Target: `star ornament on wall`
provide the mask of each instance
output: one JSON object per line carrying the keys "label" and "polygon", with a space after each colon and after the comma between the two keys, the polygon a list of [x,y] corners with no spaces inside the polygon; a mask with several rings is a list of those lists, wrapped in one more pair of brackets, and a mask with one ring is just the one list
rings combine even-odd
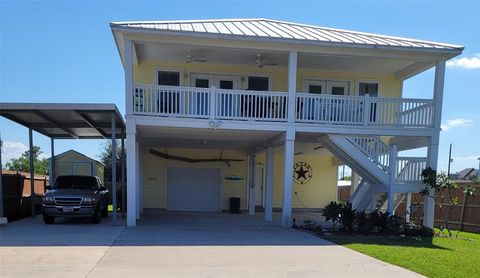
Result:
{"label": "star ornament on wall", "polygon": [[294,166],[294,179],[295,183],[300,184],[305,184],[305,183],[309,182],[312,176],[312,169],[308,163],[304,162],[297,162]]}

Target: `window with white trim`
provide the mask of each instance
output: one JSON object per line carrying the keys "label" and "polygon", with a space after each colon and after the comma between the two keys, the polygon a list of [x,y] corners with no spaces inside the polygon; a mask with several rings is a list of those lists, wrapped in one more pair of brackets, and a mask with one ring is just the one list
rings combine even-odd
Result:
{"label": "window with white trim", "polygon": [[158,85],[175,86],[180,86],[180,72],[176,71],[158,71]]}
{"label": "window with white trim", "polygon": [[372,97],[378,97],[379,93],[380,85],[378,82],[368,82],[362,81],[358,83],[358,94],[359,96],[363,96],[367,94]]}

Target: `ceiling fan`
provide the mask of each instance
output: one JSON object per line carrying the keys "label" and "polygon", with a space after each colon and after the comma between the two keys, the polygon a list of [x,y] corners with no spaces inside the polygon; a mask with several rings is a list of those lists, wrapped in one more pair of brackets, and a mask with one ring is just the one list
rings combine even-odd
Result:
{"label": "ceiling fan", "polygon": [[261,54],[257,54],[257,56],[256,63],[257,67],[261,68],[265,66],[275,66],[279,64],[277,62],[269,61],[268,59],[262,58]]}
{"label": "ceiling fan", "polygon": [[188,49],[187,52],[187,54],[185,58],[187,63],[197,62],[204,63],[209,61],[201,55],[195,55],[197,56],[192,55],[191,50],[192,49]]}

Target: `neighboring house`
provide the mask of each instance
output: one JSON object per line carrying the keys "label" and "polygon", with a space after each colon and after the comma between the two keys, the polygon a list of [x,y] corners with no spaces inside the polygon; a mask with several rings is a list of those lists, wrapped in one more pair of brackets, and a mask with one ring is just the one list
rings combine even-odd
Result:
{"label": "neighboring house", "polygon": [[468,180],[475,179],[479,176],[478,175],[479,170],[474,168],[466,168],[460,171],[455,174],[451,174],[450,177],[457,180]]}
{"label": "neighboring house", "polygon": [[[55,166],[55,171],[54,169],[55,178],[61,175],[89,175],[98,176],[104,184],[104,171],[105,165],[102,163],[85,155],[74,150],[69,150],[60,154],[54,156]],[[50,170],[52,166],[51,163],[51,157],[48,160]]]}
{"label": "neighboring house", "polygon": [[[347,164],[361,179],[353,190],[352,202],[357,209],[372,209],[385,206],[391,213],[402,195],[421,190],[420,172],[427,166],[437,169],[438,150],[445,67],[445,61],[462,53],[463,47],[449,44],[342,30],[264,19],[224,19],[220,20],[120,22],[110,24],[125,72],[125,87],[127,147],[128,206],[127,225],[134,226],[144,208],[155,208],[184,211],[221,211],[229,208],[229,197],[240,197],[242,209],[254,215],[256,207],[264,207],[266,220],[272,220],[272,208],[282,208],[281,224],[288,227],[292,221],[292,209],[317,209],[336,199],[338,165]],[[403,98],[403,81],[435,66],[434,91],[430,99]],[[428,146],[428,157],[400,157],[398,151]],[[431,199],[425,199],[425,225],[432,226],[434,205]]]}

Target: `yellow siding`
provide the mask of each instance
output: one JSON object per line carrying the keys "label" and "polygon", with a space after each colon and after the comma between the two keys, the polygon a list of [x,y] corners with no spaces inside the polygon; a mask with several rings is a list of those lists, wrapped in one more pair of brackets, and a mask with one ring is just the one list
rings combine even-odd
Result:
{"label": "yellow siding", "polygon": [[[331,164],[333,158],[329,153],[313,152],[308,155],[301,154],[295,156],[294,163],[301,162],[306,162],[312,167],[312,178],[307,184],[300,184],[293,182],[292,208],[322,208],[332,200],[336,200],[337,168]],[[281,207],[283,202],[283,146],[276,148],[274,156],[274,190],[273,207]],[[257,156],[257,160],[260,164],[265,165],[265,154]],[[298,142],[296,146],[300,144]]]}
{"label": "yellow siding", "polygon": [[[287,68],[281,67],[270,66],[259,68],[255,66],[203,63],[191,63],[189,64],[183,63],[144,61],[139,65],[134,67],[134,75],[135,83],[156,84],[156,72],[158,69],[173,70],[180,70],[185,74],[181,80],[184,86],[190,86],[190,73],[197,73],[230,74],[242,77],[240,81],[240,89],[247,89],[247,76],[252,75],[270,76],[271,80],[271,89],[274,91],[287,91]],[[376,75],[367,73],[351,72],[328,71],[320,70],[299,68],[297,72],[297,91],[300,92],[304,91],[303,84],[304,80],[309,79],[332,80],[339,80],[350,81],[352,95],[356,95],[356,85],[358,81],[365,80],[372,80],[380,82],[381,97],[401,97],[402,83],[400,80],[396,80],[394,74],[386,75]]]}
{"label": "yellow siding", "polygon": [[[231,175],[242,176],[246,179],[237,181],[229,181],[222,178],[222,197],[223,209],[229,209],[229,197],[241,197],[241,209],[247,209],[247,156],[241,152],[229,150],[223,152],[223,158],[236,158],[245,159],[245,162],[233,162],[229,168],[225,163],[189,163],[172,160],[167,160],[146,152],[144,154],[143,169],[144,167],[144,206],[147,208],[165,208],[166,204],[166,179],[165,175],[167,167],[204,167],[221,168],[223,172],[223,177]],[[337,174],[336,167],[332,166],[332,156],[328,154],[320,154],[314,153],[311,155],[301,155],[295,156],[295,162],[301,161],[306,162],[313,168],[313,174],[312,179],[306,184],[301,185],[294,183],[293,192],[298,192],[292,196],[292,204],[293,208],[320,208],[336,198],[336,181]],[[281,207],[283,196],[283,147],[278,147],[275,152],[274,173],[274,207]],[[220,150],[186,149],[168,149],[168,154],[193,158],[215,158],[219,156]],[[257,166],[265,165],[265,153],[257,155]]]}

